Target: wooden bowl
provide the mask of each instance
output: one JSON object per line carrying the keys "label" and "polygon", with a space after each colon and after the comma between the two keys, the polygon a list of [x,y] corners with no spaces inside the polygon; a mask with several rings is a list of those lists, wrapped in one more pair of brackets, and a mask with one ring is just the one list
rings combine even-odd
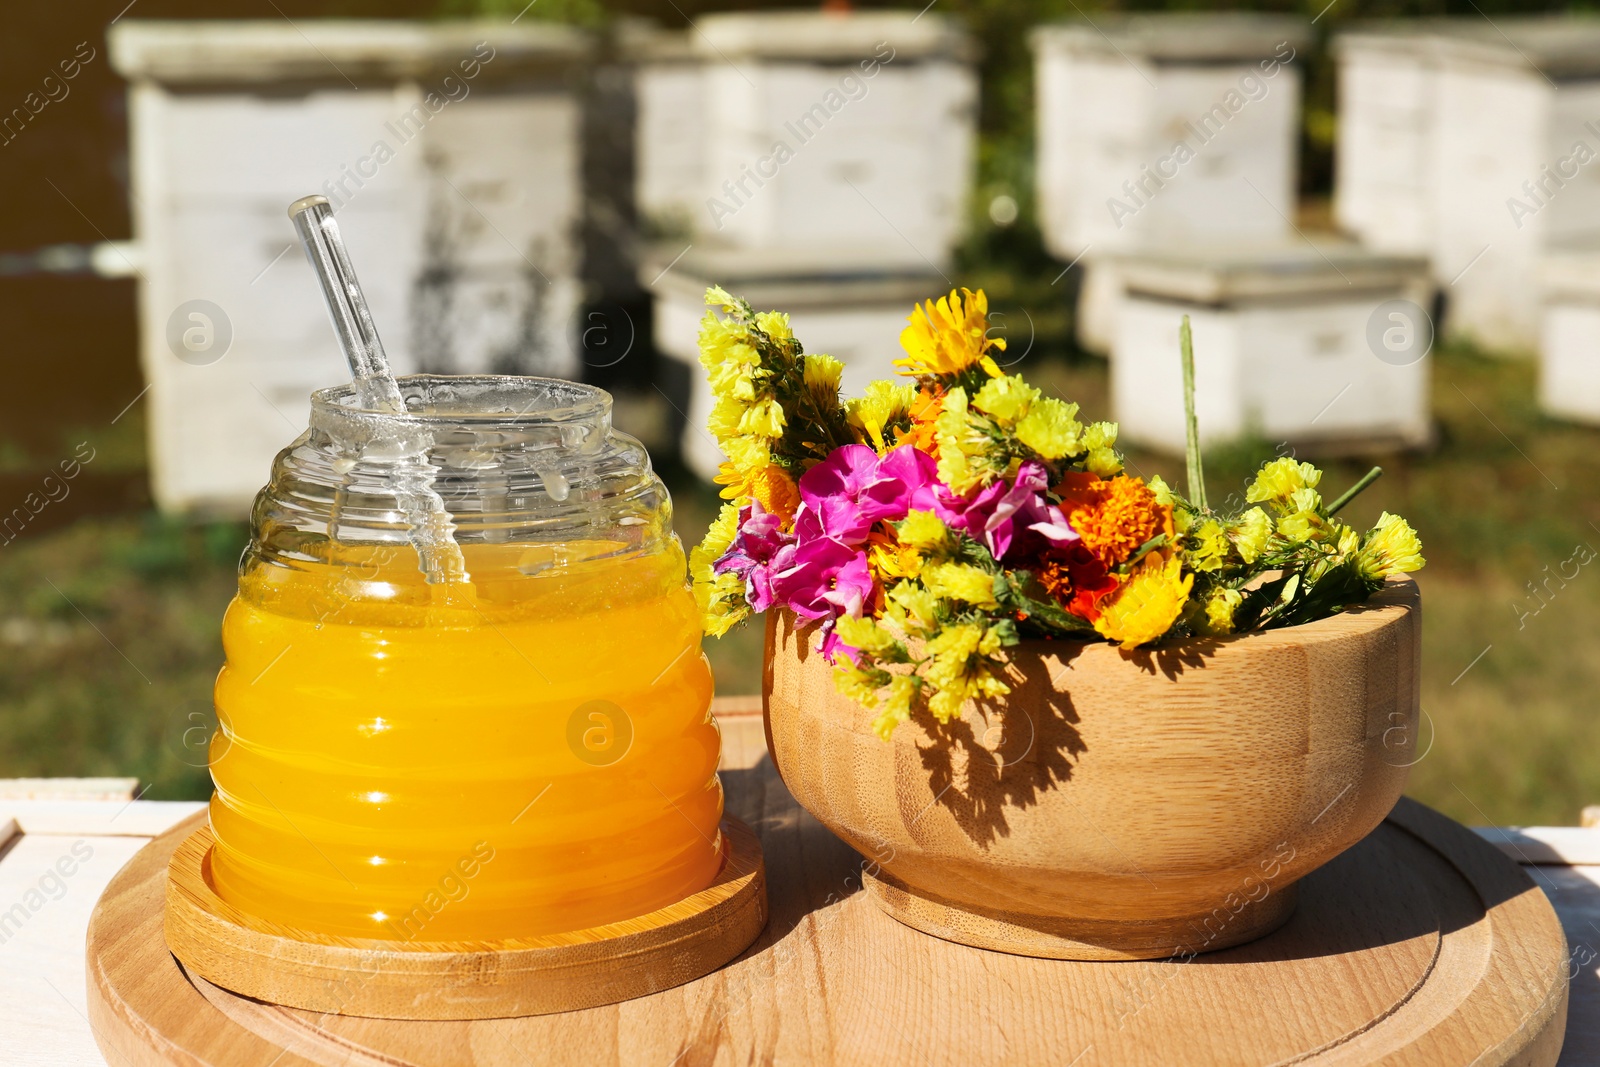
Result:
{"label": "wooden bowl", "polygon": [[1069,959],[1149,959],[1211,951],[1258,938],[1289,919],[1296,881],[1350,847],[1378,825],[1400,797],[1415,750],[1419,706],[1420,604],[1416,583],[1402,577],[1356,609],[1312,624],[1127,652],[1104,642],[1029,641],[1011,650],[1007,697],[942,727],[924,713],[883,741],[871,732],[872,712],[835,692],[831,668],[787,612],[769,617],[764,695],[769,748],[780,776],[801,805],[865,857],[864,881],[879,905],[904,923],[952,941],[1024,955]]}

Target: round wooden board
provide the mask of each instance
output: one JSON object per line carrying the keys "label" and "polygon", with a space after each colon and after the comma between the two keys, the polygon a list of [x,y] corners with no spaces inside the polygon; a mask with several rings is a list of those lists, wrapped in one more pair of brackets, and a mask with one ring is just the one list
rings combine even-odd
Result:
{"label": "round wooden board", "polygon": [[1566,1026],[1566,941],[1550,904],[1521,869],[1462,826],[1404,799],[1375,833],[1301,883],[1296,911],[1284,926],[1262,940],[1186,961],[1072,962],[1001,954],[942,941],[894,921],[861,892],[861,859],[796,806],[763,758],[760,719],[723,719],[728,807],[757,830],[769,877],[771,919],[758,941],[730,965],[691,983],[617,1004],[561,1014],[464,1022],[409,1022],[321,1014],[244,999],[185,973],[161,940],[167,862],[194,824],[178,828],[148,846],[110,883],[91,921],[88,945],[90,1019],[111,1064],[226,1064],[246,1067],[552,1064],[886,1064],[1055,1063],[1075,1065],[1410,1064],[1554,1065]]}
{"label": "round wooden board", "polygon": [[210,873],[212,833],[205,821],[178,845],[169,864],[164,928],[166,944],[190,973],[243,996],[317,1012],[396,1019],[451,1020],[521,1016],[590,1008],[652,993],[701,977],[733,959],[756,939],[766,921],[766,896],[760,844],[742,821],[729,816],[721,823],[724,863],[712,885],[667,907],[633,919],[564,934],[491,942],[412,942],[331,937],[283,927],[238,910],[216,894]]}

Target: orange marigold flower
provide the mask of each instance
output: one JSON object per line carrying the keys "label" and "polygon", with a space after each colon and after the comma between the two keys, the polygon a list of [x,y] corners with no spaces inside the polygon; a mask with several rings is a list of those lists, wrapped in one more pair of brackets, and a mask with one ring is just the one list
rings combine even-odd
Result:
{"label": "orange marigold flower", "polygon": [[800,498],[795,481],[781,468],[771,465],[751,470],[739,471],[730,463],[724,461],[714,482],[725,486],[720,495],[725,499],[735,500],[746,497],[756,500],[766,512],[780,516],[786,526],[791,523],[800,503]]}
{"label": "orange marigold flower", "polygon": [[1159,533],[1172,531],[1171,508],[1160,504],[1141,478],[1119,475],[1108,480],[1086,474],[1070,473],[1055,489],[1062,498],[1062,510],[1086,546],[1108,569],[1126,561],[1136,549]]}
{"label": "orange marigold flower", "polygon": [[918,392],[909,409],[910,428],[900,432],[897,438],[897,444],[911,444],[921,451],[937,460],[939,453],[936,437],[938,416],[942,413],[944,390],[924,388]]}
{"label": "orange marigold flower", "polygon": [[1061,559],[1049,559],[1042,562],[1035,573],[1036,578],[1047,592],[1069,613],[1093,623],[1100,617],[1102,600],[1119,586],[1118,579],[1108,573],[1103,565],[1086,550],[1080,548],[1081,558]]}

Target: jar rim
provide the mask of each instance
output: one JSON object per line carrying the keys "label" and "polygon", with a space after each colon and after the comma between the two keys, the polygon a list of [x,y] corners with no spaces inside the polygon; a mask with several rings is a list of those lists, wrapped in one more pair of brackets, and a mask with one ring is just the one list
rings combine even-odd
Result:
{"label": "jar rim", "polygon": [[394,420],[417,426],[492,423],[498,425],[544,425],[587,421],[606,416],[612,405],[612,395],[597,386],[551,377],[485,374],[456,375],[421,373],[397,377],[396,381],[409,410],[400,414],[358,406],[353,382],[314,391],[311,396],[312,414],[341,418]]}

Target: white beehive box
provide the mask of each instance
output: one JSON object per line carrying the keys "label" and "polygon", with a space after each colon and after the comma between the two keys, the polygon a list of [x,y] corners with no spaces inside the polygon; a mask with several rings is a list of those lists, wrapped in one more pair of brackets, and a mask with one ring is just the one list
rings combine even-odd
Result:
{"label": "white beehive box", "polygon": [[[1393,334],[1390,350],[1380,356],[1383,332],[1397,325],[1383,305],[1404,300],[1421,309],[1429,306],[1431,292],[1424,259],[1376,254],[1349,247],[1304,247],[1241,255],[1128,254],[1115,263],[1127,287],[1120,306],[1111,361],[1111,402],[1125,441],[1180,454],[1186,441],[1178,336],[1182,316],[1190,315],[1194,340],[1197,415],[1202,441],[1216,442],[1254,436],[1270,441],[1356,449],[1423,445],[1430,437],[1426,347],[1406,350],[1407,334]],[[1426,345],[1426,325],[1412,334]]]}
{"label": "white beehive box", "polygon": [[1101,253],[1172,243],[1269,241],[1288,235],[1294,211],[1301,71],[1296,59],[1309,42],[1309,25],[1300,17],[1225,14],[1105,16],[1094,22],[1040,26],[1032,33],[1036,81],[1037,197],[1046,246],[1054,255],[1071,262],[1091,247]]}
{"label": "white beehive box", "polygon": [[[349,379],[313,277],[295,241],[285,207],[300,196],[322,192],[333,204],[396,372],[493,370],[570,374],[577,368],[570,336],[579,292],[575,228],[580,208],[578,104],[562,73],[585,54],[586,38],[574,31],[541,25],[355,22],[124,22],[111,30],[111,61],[129,81],[134,226],[143,264],[140,292],[141,356],[146,378],[153,491],[162,508],[242,515],[268,474],[272,457],[306,427],[311,391]],[[199,352],[168,343],[173,329],[201,344]]]}
{"label": "white beehive box", "polygon": [[1104,353],[1111,347],[1122,286],[1112,263],[1116,253],[1151,247],[1237,247],[1269,245],[1292,239],[1296,197],[1299,110],[1302,74],[1298,60],[1311,36],[1304,18],[1232,13],[1121,16],[1039,27],[1030,36],[1035,59],[1037,194],[1043,239],[1052,255],[1084,268],[1077,304],[1077,339],[1088,350]]}
{"label": "white beehive box", "polygon": [[634,196],[638,215],[648,237],[690,235],[697,212],[703,212],[706,196],[706,161],[708,106],[706,98],[706,63],[694,52],[689,31],[671,31],[629,20],[620,26],[623,55],[632,68],[635,106],[635,153]]}
{"label": "white beehive box", "polygon": [[[707,310],[703,295],[713,283],[749,300],[757,311],[779,310],[789,314],[792,331],[809,352],[830,354],[845,364],[841,385],[845,395],[859,395],[871,380],[895,377],[894,360],[904,356],[899,340],[916,304],[949,291],[944,278],[931,272],[886,272],[864,277],[831,277],[824,273],[796,272],[788,258],[695,250],[655,279],[651,287],[655,294],[654,336],[656,347],[665,357],[689,366],[690,391],[680,449],[686,465],[702,478],[712,480],[725,457],[705,427],[713,399],[704,370],[698,362],[698,328]],[[645,280],[662,266],[646,266]]]}
{"label": "white beehive box", "polygon": [[946,264],[962,231],[973,179],[977,91],[970,42],[938,14],[767,12],[711,15],[698,21],[691,42],[704,67],[705,136],[702,190],[690,222],[698,244],[741,250],[834,256],[837,268],[929,269]]}
{"label": "white beehive box", "polygon": [[1600,246],[1546,255],[1540,274],[1544,297],[1540,344],[1539,400],[1542,408],[1550,415],[1600,425]]}
{"label": "white beehive box", "polygon": [[1478,19],[1464,18],[1382,24],[1337,38],[1340,113],[1335,212],[1341,227],[1374,249],[1426,255],[1447,297],[1447,331],[1490,348],[1530,354],[1538,341],[1541,312],[1536,270],[1543,251],[1553,243],[1600,238],[1600,166],[1572,161],[1558,182],[1547,177],[1582,144],[1592,160],[1600,157],[1600,83],[1600,20],[1561,18]]}

